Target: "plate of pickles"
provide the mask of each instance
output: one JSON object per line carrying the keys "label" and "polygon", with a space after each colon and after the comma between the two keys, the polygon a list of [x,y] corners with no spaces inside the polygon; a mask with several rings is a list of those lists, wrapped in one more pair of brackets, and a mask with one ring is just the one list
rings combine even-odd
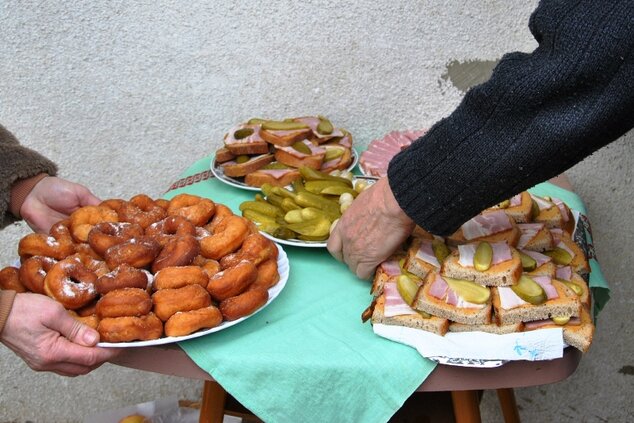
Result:
{"label": "plate of pickles", "polygon": [[241,203],[239,207],[242,216],[254,222],[263,235],[281,244],[303,247],[326,247],[330,232],[340,217],[360,193],[375,182],[378,178],[352,175],[349,171],[328,174],[306,167],[300,167],[301,178],[294,181],[289,187],[278,187],[267,184],[262,185],[261,192],[255,195],[254,199]]}
{"label": "plate of pickles", "polygon": [[[252,191],[261,191],[260,187],[253,186],[246,184],[243,177],[232,177],[225,175],[223,167],[215,159],[212,159],[210,169],[213,175],[220,181],[231,186],[242,189]],[[355,149],[351,147],[351,156],[352,160],[350,164],[347,166],[346,171],[352,171],[357,164],[359,159],[359,155]]]}

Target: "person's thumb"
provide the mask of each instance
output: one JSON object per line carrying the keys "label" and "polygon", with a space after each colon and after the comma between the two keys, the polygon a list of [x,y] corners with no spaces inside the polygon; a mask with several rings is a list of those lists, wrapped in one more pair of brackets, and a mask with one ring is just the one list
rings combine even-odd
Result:
{"label": "person's thumb", "polygon": [[90,347],[96,345],[99,339],[99,335],[97,331],[80,322],[69,315],[65,315],[58,322],[58,329],[60,333],[70,341],[77,344]]}

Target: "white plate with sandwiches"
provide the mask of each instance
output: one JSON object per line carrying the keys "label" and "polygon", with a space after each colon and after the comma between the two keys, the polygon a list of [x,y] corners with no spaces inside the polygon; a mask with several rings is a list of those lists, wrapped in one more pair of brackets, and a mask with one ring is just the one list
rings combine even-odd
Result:
{"label": "white plate with sandwiches", "polygon": [[160,345],[180,342],[200,337],[229,328],[251,317],[262,310],[275,300],[284,288],[288,280],[289,274],[289,261],[285,252],[281,246],[277,245],[279,252],[277,263],[280,277],[279,282],[268,290],[269,294],[269,298],[265,305],[261,307],[253,313],[247,316],[231,321],[224,321],[219,325],[213,328],[196,332],[185,336],[173,337],[163,337],[155,340],[128,342],[111,343],[103,342],[98,343],[97,346],[102,347],[111,347],[115,348],[128,347],[139,347]]}
{"label": "white plate with sandwiches", "polygon": [[[213,175],[220,181],[228,185],[241,189],[252,191],[260,191],[259,187],[252,186],[247,184],[244,177],[232,177],[225,175],[224,168],[216,161],[214,157],[211,161],[210,165],[210,169]],[[351,150],[352,161],[345,170],[351,171],[357,164],[359,159],[359,155],[353,147]]]}

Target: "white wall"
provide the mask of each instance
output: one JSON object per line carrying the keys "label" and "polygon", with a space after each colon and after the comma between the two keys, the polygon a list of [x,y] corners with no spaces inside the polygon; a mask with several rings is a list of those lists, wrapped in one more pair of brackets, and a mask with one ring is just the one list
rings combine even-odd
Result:
{"label": "white wall", "polygon": [[[59,163],[62,176],[84,183],[101,197],[129,197],[141,191],[158,197],[188,164],[218,148],[224,132],[236,122],[256,116],[276,118],[319,113],[330,117],[333,122],[350,130],[359,144],[365,144],[391,130],[427,127],[453,110],[463,94],[445,76],[449,62],[492,61],[511,50],[531,51],[535,46],[526,24],[537,1],[309,1],[242,1],[238,2],[161,0],[155,1],[25,2],[6,0],[0,3],[0,121],[25,143]],[[86,377],[71,379],[31,372],[5,348],[0,348],[0,420],[76,421],[93,412],[151,400],[172,394],[196,400],[202,383],[127,370],[107,365]],[[632,145],[622,141],[615,147],[620,154],[605,154],[574,175],[582,185],[590,170],[610,171],[601,157],[631,169]],[[7,264],[14,256],[14,246],[27,229],[22,224],[0,232],[0,264]]]}

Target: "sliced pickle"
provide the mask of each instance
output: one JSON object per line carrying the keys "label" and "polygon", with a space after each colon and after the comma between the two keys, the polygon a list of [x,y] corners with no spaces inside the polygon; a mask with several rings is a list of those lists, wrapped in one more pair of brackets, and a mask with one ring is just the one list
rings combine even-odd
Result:
{"label": "sliced pickle", "polygon": [[329,219],[322,218],[312,219],[312,220],[295,223],[288,224],[287,227],[291,230],[305,236],[310,237],[325,237],[329,236],[329,231],[331,223]]}
{"label": "sliced pickle", "polygon": [[504,209],[510,207],[510,203],[511,204],[509,199],[508,199],[501,202],[496,206],[499,208]]}
{"label": "sliced pickle", "polygon": [[536,201],[532,200],[531,209],[531,215],[532,219],[534,219],[540,214],[540,210],[539,206]]}
{"label": "sliced pickle", "polygon": [[418,310],[416,310],[419,315],[421,315],[422,318],[429,319],[433,316],[432,315],[424,311]]}
{"label": "sliced pickle", "polygon": [[280,207],[286,212],[287,212],[291,210],[300,209],[302,208],[290,198],[284,198],[281,200]]}
{"label": "sliced pickle", "polygon": [[519,296],[523,300],[531,304],[536,305],[544,303],[547,299],[547,297],[542,287],[530,277],[525,275],[522,275],[519,280],[516,284],[511,286],[511,288],[515,294]]}
{"label": "sliced pickle", "polygon": [[355,197],[360,193],[353,189],[348,187],[340,186],[332,186],[324,188],[321,192],[321,194],[331,195],[335,195],[339,196],[345,193],[348,193],[354,197]]}
{"label": "sliced pickle", "polygon": [[276,218],[272,216],[264,214],[258,211],[250,209],[246,209],[241,212],[243,217],[252,221],[258,225],[265,224],[277,224]]}
{"label": "sliced pickle", "polygon": [[523,270],[529,272],[535,270],[537,266],[537,262],[535,259],[528,255],[522,252],[520,252],[520,256]]}
{"label": "sliced pickle", "polygon": [[435,256],[439,263],[442,264],[445,259],[450,255],[450,251],[447,245],[443,242],[435,238],[432,242],[432,249]]}
{"label": "sliced pickle", "polygon": [[573,282],[569,281],[560,281],[563,283],[574,292],[575,292],[576,295],[581,296],[583,293],[583,289],[577,284]]}
{"label": "sliced pickle", "polygon": [[348,185],[341,182],[332,181],[326,180],[317,180],[313,181],[307,181],[304,185],[306,190],[315,194],[321,193],[323,189],[330,187],[335,186],[351,189]]}
{"label": "sliced pickle", "polygon": [[344,152],[344,148],[327,148],[325,153],[324,160],[326,162],[343,156]]}
{"label": "sliced pickle", "polygon": [[287,121],[277,121],[269,120],[262,123],[262,128],[266,130],[300,130],[310,128],[306,124],[301,122]]}
{"label": "sliced pickle", "polygon": [[305,181],[325,180],[341,182],[351,187],[353,186],[352,181],[349,179],[337,176],[330,175],[326,173],[304,166],[299,168],[301,174]]}
{"label": "sliced pickle", "polygon": [[328,219],[328,216],[322,211],[318,209],[311,207],[307,207],[300,210],[300,214],[303,220],[309,220],[313,219],[322,218]]}
{"label": "sliced pickle", "polygon": [[556,265],[569,265],[572,261],[573,257],[568,251],[560,247],[556,247],[553,249],[542,253],[552,258]]}
{"label": "sliced pickle", "polygon": [[306,241],[323,241],[328,239],[329,235],[317,236],[298,235],[298,239]]}
{"label": "sliced pickle", "polygon": [[554,323],[558,325],[563,325],[567,324],[570,320],[570,316],[554,316],[551,318]]}
{"label": "sliced pickle", "polygon": [[275,170],[280,170],[287,169],[290,168],[286,165],[282,163],[278,162],[273,162],[264,166],[262,169]]}
{"label": "sliced pickle", "polygon": [[485,241],[481,241],[478,245],[474,254],[473,263],[476,270],[481,271],[485,271],[489,269],[491,265],[493,254],[493,250],[490,244]]}
{"label": "sliced pickle", "polygon": [[262,124],[268,121],[266,119],[258,118],[252,118],[246,123],[250,125],[253,124]]}
{"label": "sliced pickle", "polygon": [[302,216],[301,211],[302,213],[302,209],[295,209],[287,212],[284,216],[284,220],[288,223],[299,223],[304,221],[305,220]]}
{"label": "sliced pickle", "polygon": [[298,141],[292,144],[292,148],[301,153],[309,155],[312,154],[312,153],[308,145],[301,141]]}
{"label": "sliced pickle", "polygon": [[287,239],[296,238],[297,234],[292,231],[284,226],[276,223],[272,223],[266,222],[258,225],[258,229],[267,233],[277,238],[282,239]]}
{"label": "sliced pickle", "polygon": [[320,121],[316,128],[318,133],[324,135],[328,135],[332,133],[334,129],[334,128],[331,122],[326,118],[322,116],[318,116]]}
{"label": "sliced pickle", "polygon": [[416,284],[415,280],[406,275],[403,274],[397,277],[397,289],[402,298],[403,298],[404,302],[411,306],[413,304],[414,300],[419,288],[419,284]]}
{"label": "sliced pickle", "polygon": [[254,133],[254,129],[253,128],[245,127],[247,128],[243,128],[237,129],[234,133],[234,138],[237,140],[243,139],[248,137]]}
{"label": "sliced pickle", "polygon": [[245,163],[250,160],[250,157],[247,155],[240,155],[236,157],[235,161],[239,164]]}
{"label": "sliced pickle", "polygon": [[239,207],[240,211],[253,210],[266,215],[273,217],[279,216],[283,214],[282,209],[279,207],[274,205],[267,202],[259,201],[246,201],[241,203]]}
{"label": "sliced pickle", "polygon": [[484,286],[478,284],[472,281],[452,278],[443,276],[443,278],[454,292],[463,299],[471,303],[480,304],[486,303],[490,297],[490,289]]}
{"label": "sliced pickle", "polygon": [[305,186],[301,178],[298,178],[293,181],[291,185],[292,185],[294,192],[298,193],[306,190]]}

